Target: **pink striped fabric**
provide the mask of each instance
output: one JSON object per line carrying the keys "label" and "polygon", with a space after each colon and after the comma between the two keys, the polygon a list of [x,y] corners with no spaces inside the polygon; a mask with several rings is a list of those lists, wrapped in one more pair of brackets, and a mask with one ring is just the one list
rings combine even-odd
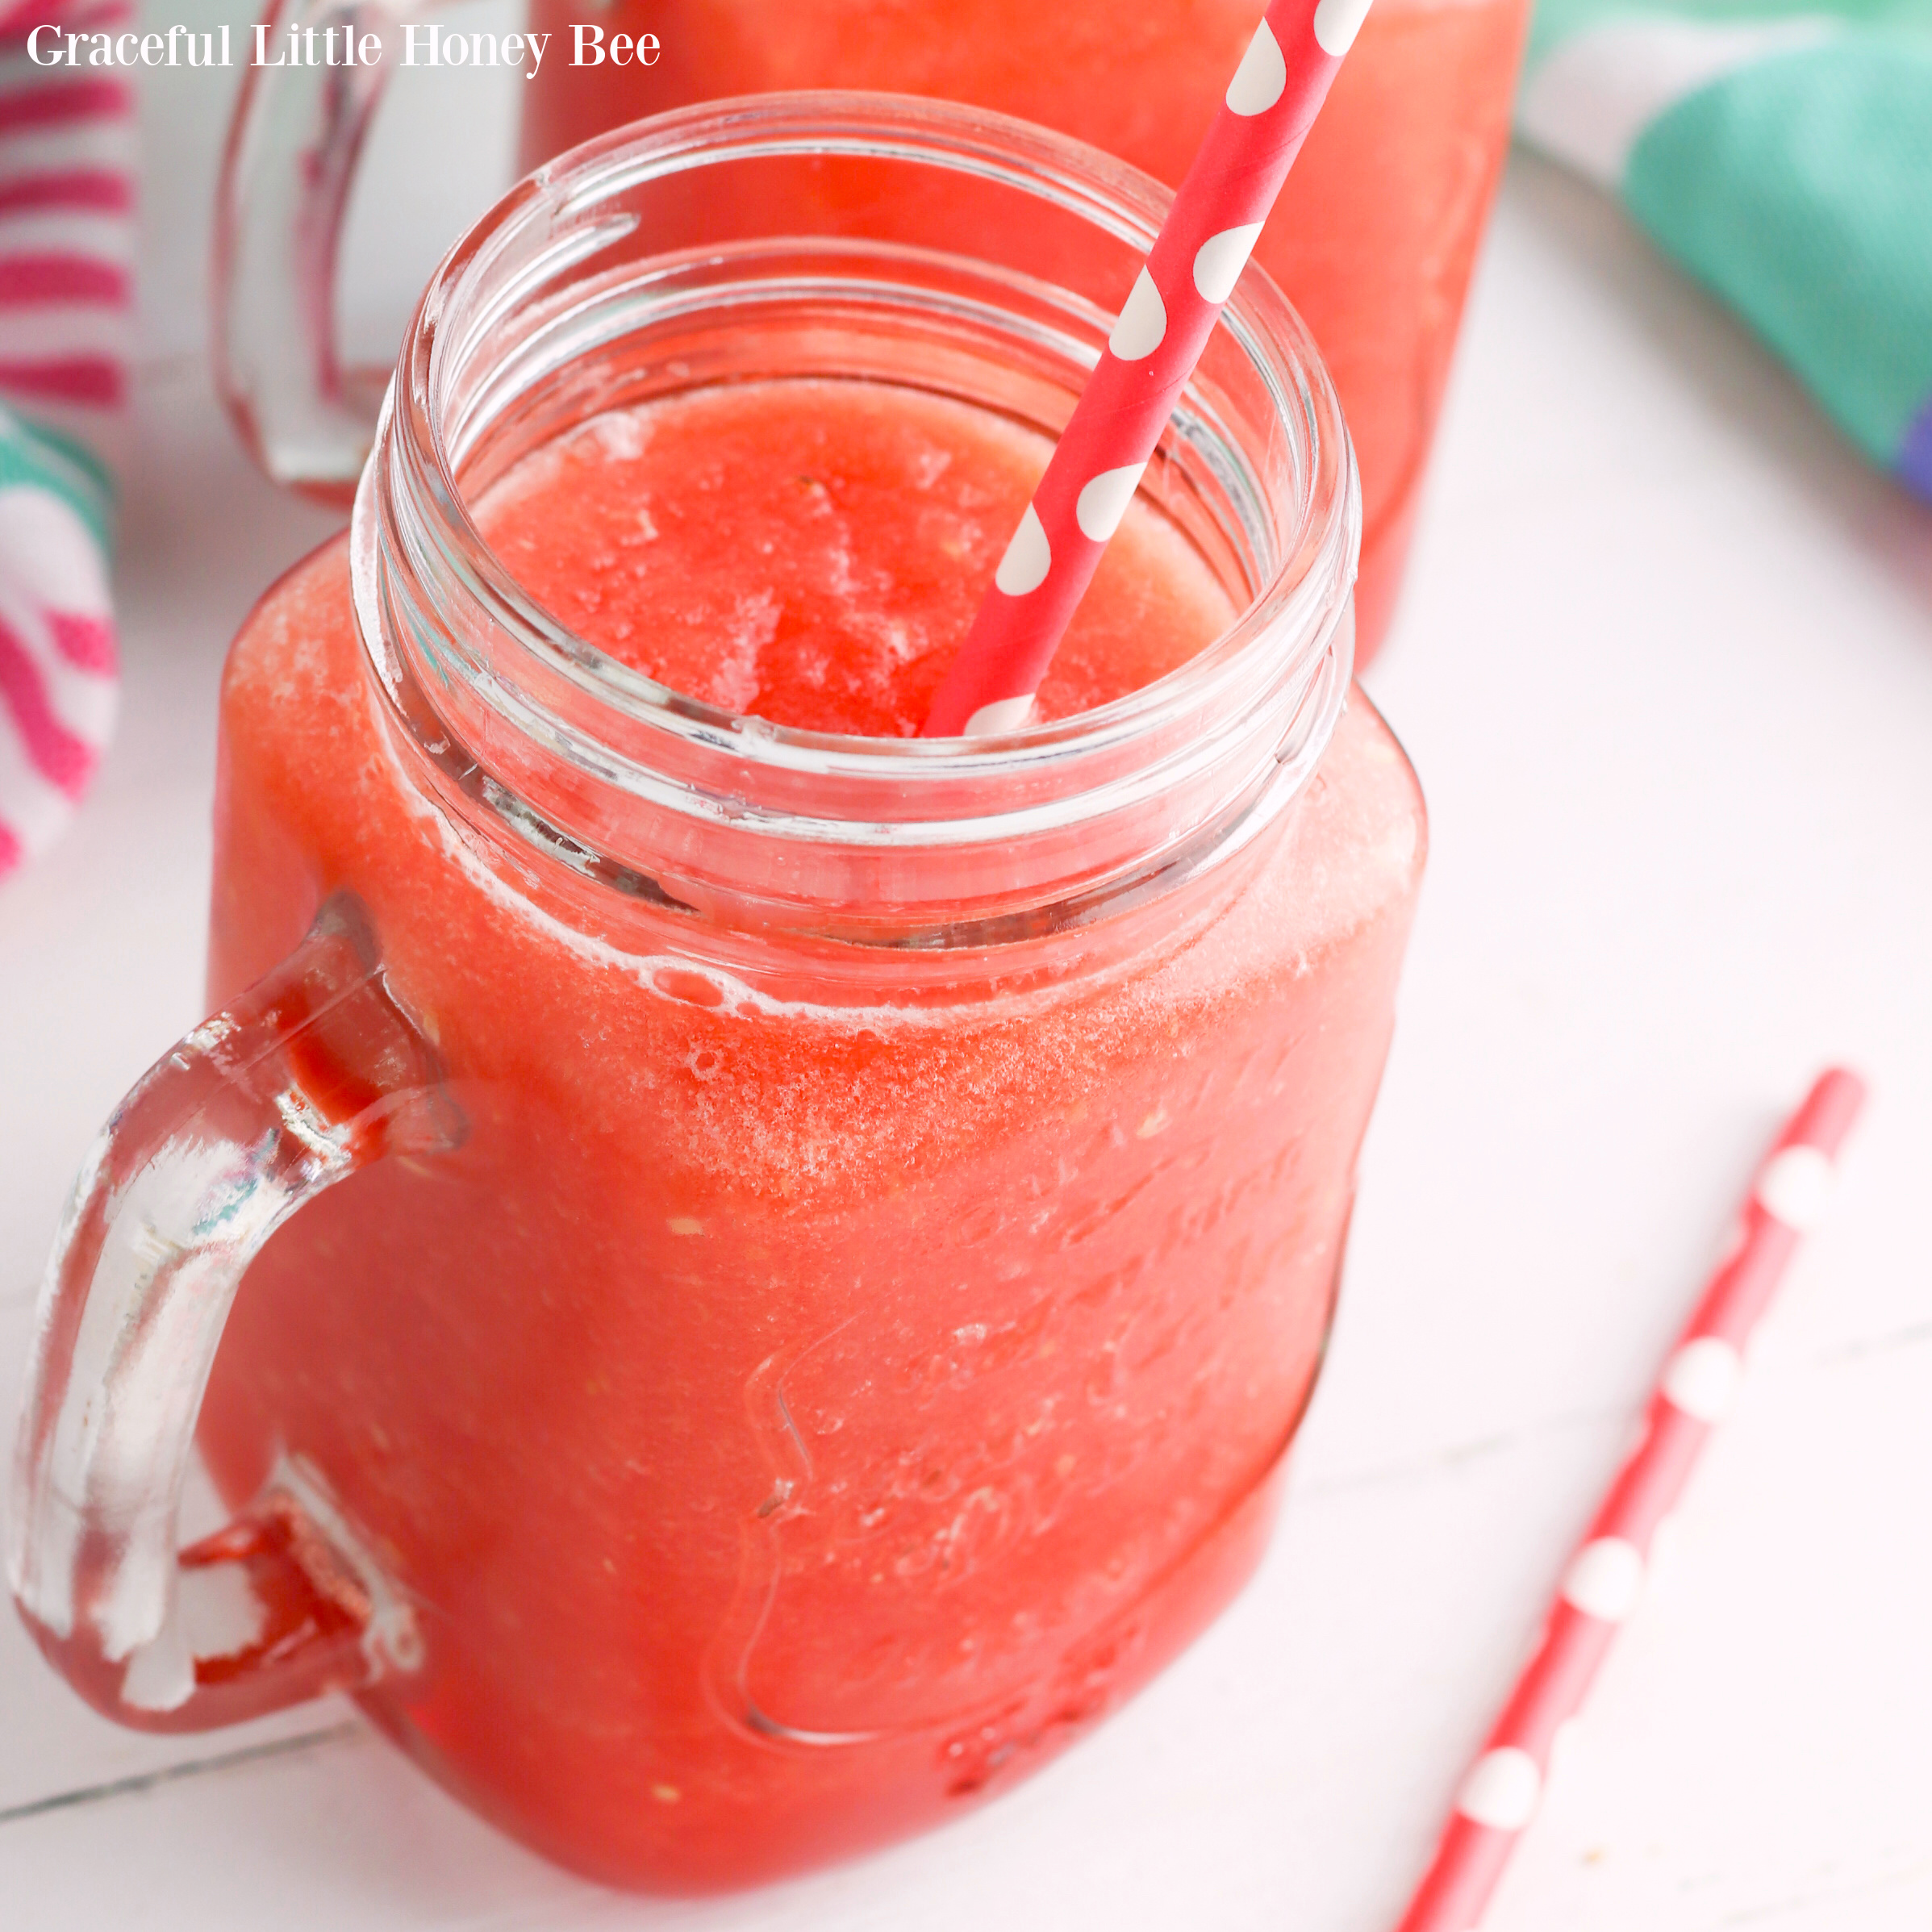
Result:
{"label": "pink striped fabric", "polygon": [[26,35],[38,24],[73,31],[118,31],[131,15],[123,0],[31,0],[0,10],[0,880],[46,849],[68,821],[92,779],[111,732],[118,694],[119,665],[106,551],[113,462],[123,429],[132,321],[134,94],[122,76],[35,65],[26,55]]}
{"label": "pink striped fabric", "polygon": [[132,207],[131,184],[126,175],[112,170],[78,168],[33,173],[0,182],[0,215],[49,209],[86,210],[117,214],[131,213]]}

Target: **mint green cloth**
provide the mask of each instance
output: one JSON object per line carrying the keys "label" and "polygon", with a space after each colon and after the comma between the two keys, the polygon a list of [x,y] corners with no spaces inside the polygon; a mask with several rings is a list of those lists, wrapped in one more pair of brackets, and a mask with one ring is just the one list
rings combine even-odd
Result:
{"label": "mint green cloth", "polygon": [[1600,182],[1664,251],[1730,304],[1792,366],[1825,409],[1868,456],[1932,499],[1932,0],[1541,0],[1533,28],[1517,124],[1525,141]]}

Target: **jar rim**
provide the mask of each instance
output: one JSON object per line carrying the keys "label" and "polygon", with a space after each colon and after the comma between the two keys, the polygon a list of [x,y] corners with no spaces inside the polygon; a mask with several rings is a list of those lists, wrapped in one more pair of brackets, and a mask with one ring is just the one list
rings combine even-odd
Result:
{"label": "jar rim", "polygon": [[[1162,748],[1129,790],[1158,785],[1183,748],[1172,742],[1182,722],[1241,706],[1260,670],[1298,688],[1290,713],[1303,721],[1293,766],[1304,778],[1325,742],[1346,686],[1350,627],[1344,622],[1359,543],[1359,488],[1337,400],[1306,328],[1266,274],[1250,265],[1219,320],[1291,440],[1300,438],[1305,476],[1297,520],[1277,544],[1272,567],[1227,630],[1166,675],[1090,710],[974,739],[879,738],[811,731],[722,709],[663,686],[577,636],[530,597],[477,528],[461,481],[467,447],[453,429],[447,393],[491,341],[490,330],[549,274],[596,252],[622,225],[606,214],[623,194],[697,169],[782,156],[853,156],[956,171],[1051,204],[1144,256],[1172,198],[1151,177],[1083,143],[1005,115],[916,96],[803,91],[711,102],[630,124],[568,151],[516,185],[453,248],[431,278],[411,325],[356,502],[351,550],[355,605],[365,646],[391,700],[424,682],[407,661],[424,628],[448,623],[451,600],[492,641],[487,700],[504,713],[506,686],[544,682],[560,710],[594,718],[583,736],[508,703],[547,749],[590,769],[641,733],[652,749],[641,763],[726,758],[737,795],[768,782],[793,788],[782,802],[732,796],[724,815],[793,841],[950,848],[1027,835],[1037,827],[994,792],[1019,778],[1041,782],[1059,803],[1120,787],[1142,749]],[[686,769],[656,788],[643,768],[619,777],[620,787],[707,816]],[[831,785],[841,801],[805,811],[795,793],[799,782]],[[419,592],[415,622],[395,620],[399,589]],[[431,732],[449,735],[449,707],[436,704]],[[466,661],[460,649],[433,665],[441,676]]]}

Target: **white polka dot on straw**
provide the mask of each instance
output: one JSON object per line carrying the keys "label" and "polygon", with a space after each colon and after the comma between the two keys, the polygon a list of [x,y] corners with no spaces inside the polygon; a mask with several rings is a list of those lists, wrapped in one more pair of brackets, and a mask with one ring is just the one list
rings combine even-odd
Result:
{"label": "white polka dot on straw", "polygon": [[1226,93],[1226,105],[1231,112],[1247,119],[1265,112],[1278,102],[1287,84],[1287,66],[1279,43],[1265,19],[1258,26]]}
{"label": "white polka dot on straw", "polygon": [[1082,532],[1095,542],[1105,542],[1114,534],[1128,509],[1146,465],[1142,462],[1104,471],[1091,478],[1081,490],[1076,504],[1076,518]]}
{"label": "white polka dot on straw", "polygon": [[1237,283],[1262,227],[1256,222],[1230,228],[1211,236],[1199,249],[1193,262],[1192,274],[1196,289],[1204,301],[1218,305],[1225,303]]}
{"label": "white polka dot on straw", "polygon": [[1166,311],[1159,293],[1145,267],[1139,273],[1109,338],[1108,350],[1119,360],[1129,362],[1143,360],[1161,345],[1166,330]]}
{"label": "white polka dot on straw", "polygon": [[1662,1382],[1663,1392],[1675,1408],[1700,1422],[1713,1425],[1729,1413],[1742,1377],[1742,1364],[1737,1349],[1721,1338],[1706,1336],[1682,1344],[1667,1363]]}
{"label": "white polka dot on straw", "polygon": [[1312,24],[1315,38],[1324,51],[1338,61],[1350,51],[1369,10],[1371,0],[1321,0],[1315,10]]}
{"label": "white polka dot on straw", "polygon": [[967,721],[961,735],[970,737],[999,735],[1018,729],[1026,724],[1030,715],[1033,701],[1031,694],[994,701],[979,708]]}
{"label": "white polka dot on straw", "polygon": [[1471,1768],[1458,1793],[1456,1809],[1464,1817],[1492,1830],[1519,1831],[1533,1817],[1541,1794],[1542,1774],[1534,1759],[1525,1751],[1513,1746],[1501,1746],[1486,1752]]}
{"label": "white polka dot on straw", "polygon": [[1779,1221],[1798,1233],[1809,1233],[1817,1225],[1829,1205],[1836,1179],[1833,1163],[1815,1148],[1794,1145],[1784,1150],[1767,1163],[1756,1185],[1755,1196],[1760,1204]]}
{"label": "white polka dot on straw", "polygon": [[1745,1246],[1717,1269],[1663,1372],[1642,1433],[1615,1479],[1587,1536],[1566,1568],[1540,1644],[1459,1790],[1431,1866],[1400,1923],[1398,1932],[1468,1932],[1479,1923],[1515,1843],[1538,1808],[1558,1742],[1565,1735],[1618,1628],[1636,1609],[1658,1542],[1713,1423],[1726,1411],[1742,1369],[1742,1346],[1766,1305],[1796,1244],[1771,1204],[1791,1187],[1801,1211],[1822,1198],[1820,1180],[1835,1175],[1835,1158],[1863,1104],[1863,1087],[1854,1075],[1833,1070],[1815,1084],[1761,1170],[1753,1196],[1764,1212],[1746,1215]]}
{"label": "white polka dot on straw", "polygon": [[1564,1575],[1560,1591],[1563,1600],[1582,1613],[1607,1623],[1621,1623],[1632,1613],[1641,1593],[1644,1575],[1644,1559],[1634,1545],[1620,1536],[1593,1538],[1579,1550]]}
{"label": "white polka dot on straw", "polygon": [[1036,509],[1029,504],[999,564],[994,579],[997,589],[1011,598],[1030,594],[1045,580],[1053,562],[1050,547]]}

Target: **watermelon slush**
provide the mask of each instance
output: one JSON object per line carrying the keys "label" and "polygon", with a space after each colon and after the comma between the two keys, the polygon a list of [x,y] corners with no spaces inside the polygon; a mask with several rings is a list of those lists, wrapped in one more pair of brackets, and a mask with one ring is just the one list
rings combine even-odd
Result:
{"label": "watermelon slush", "polygon": [[[365,905],[395,997],[440,1048],[469,1136],[453,1154],[379,1162],[314,1200],[269,1241],[237,1301],[209,1389],[199,1440],[224,1494],[248,1498],[285,1457],[317,1471],[417,1611],[425,1663],[363,1694],[373,1717],[464,1800],[549,1855],[606,1881],[666,1890],[740,1885],[849,1854],[938,1821],[1036,1768],[1141,1685],[1217,1613],[1258,1560],[1283,1459],[1317,1375],[1424,849],[1421,801],[1400,749],[1358,692],[1294,804],[1238,853],[1149,901],[1074,929],[925,957],[853,945],[791,949],[726,935],[708,952],[674,914],[552,877],[432,805],[415,785],[364,660],[339,541],[272,589],[236,639],[223,683],[210,996],[217,1006],[291,950],[328,895],[349,887]],[[520,461],[476,505],[482,534],[540,603],[621,661],[690,692],[786,724],[909,734],[1045,461],[1045,441],[999,415],[883,383],[774,381],[686,393],[596,419]],[[1173,670],[1229,624],[1229,593],[1179,530],[1143,499],[1123,524],[1042,695],[1049,713],[1078,711]]]}

